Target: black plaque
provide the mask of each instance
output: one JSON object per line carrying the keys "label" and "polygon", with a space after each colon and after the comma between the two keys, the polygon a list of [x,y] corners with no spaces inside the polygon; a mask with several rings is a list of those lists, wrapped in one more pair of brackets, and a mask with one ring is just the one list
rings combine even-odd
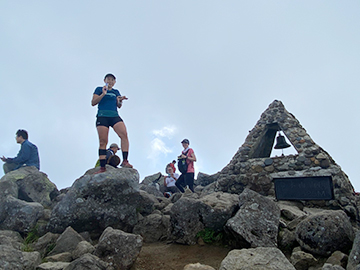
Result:
{"label": "black plaque", "polygon": [[321,176],[317,177],[316,176],[312,177],[302,177],[274,178],[274,181],[276,197],[279,200],[330,200],[334,198],[333,193],[333,189],[332,180],[331,176]]}

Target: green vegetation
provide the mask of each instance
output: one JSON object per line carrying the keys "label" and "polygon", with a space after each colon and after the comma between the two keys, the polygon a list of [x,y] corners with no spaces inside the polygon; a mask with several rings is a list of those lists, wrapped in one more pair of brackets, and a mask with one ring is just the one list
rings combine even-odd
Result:
{"label": "green vegetation", "polygon": [[215,243],[219,243],[223,241],[224,236],[223,232],[216,232],[213,230],[209,228],[205,228],[205,229],[197,233],[196,237],[200,238],[206,243],[210,244]]}
{"label": "green vegetation", "polygon": [[31,229],[24,240],[24,244],[22,250],[26,252],[32,252],[33,250],[33,248],[31,246],[32,243],[36,242],[39,238],[38,227],[36,226],[32,229]]}

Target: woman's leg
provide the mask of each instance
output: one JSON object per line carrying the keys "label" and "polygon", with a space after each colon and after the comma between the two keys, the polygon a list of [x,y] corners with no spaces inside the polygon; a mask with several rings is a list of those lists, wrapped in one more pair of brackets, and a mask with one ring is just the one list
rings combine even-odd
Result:
{"label": "woman's leg", "polygon": [[185,191],[183,187],[185,184],[184,174],[181,174],[180,176],[175,183],[176,186],[183,194]]}
{"label": "woman's leg", "polygon": [[119,121],[121,122],[117,122],[113,127],[114,130],[120,138],[121,140],[121,148],[123,159],[123,161],[121,165],[123,167],[127,167],[132,168],[132,165],[129,164],[128,159],[129,143],[126,126],[125,125],[123,121]]}
{"label": "woman's leg", "polygon": [[185,184],[188,185],[189,189],[193,192],[194,192],[194,173],[186,173],[185,178]]}
{"label": "woman's leg", "polygon": [[99,139],[99,153],[100,167],[101,167],[100,171],[105,171],[105,167],[106,161],[105,163],[106,157],[106,148],[108,141],[108,136],[109,128],[105,126],[97,126],[97,128]]}

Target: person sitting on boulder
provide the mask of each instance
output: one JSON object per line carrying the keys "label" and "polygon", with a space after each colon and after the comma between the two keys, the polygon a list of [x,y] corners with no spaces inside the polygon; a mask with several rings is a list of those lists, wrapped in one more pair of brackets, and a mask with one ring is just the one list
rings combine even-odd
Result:
{"label": "person sitting on boulder", "polygon": [[[108,149],[106,151],[106,164],[108,164],[116,168],[120,163],[120,159],[116,154],[118,150],[120,150],[119,146],[115,143],[112,143]],[[99,158],[95,166],[95,167],[99,167],[100,165],[100,160]]]}
{"label": "person sitting on boulder", "polygon": [[38,150],[37,146],[28,141],[28,135],[27,131],[19,129],[16,133],[16,142],[22,145],[18,154],[15,158],[5,158],[3,155],[0,159],[4,162],[3,168],[5,174],[11,171],[16,170],[24,166],[35,166],[39,171],[40,167],[40,164]]}
{"label": "person sitting on boulder", "polygon": [[165,190],[164,195],[165,197],[169,197],[174,193],[178,192],[179,191],[175,184],[178,178],[179,178],[179,174],[175,173],[174,172],[173,166],[170,165],[174,165],[171,163],[166,166],[166,171],[167,175],[165,176],[164,177],[164,184]]}

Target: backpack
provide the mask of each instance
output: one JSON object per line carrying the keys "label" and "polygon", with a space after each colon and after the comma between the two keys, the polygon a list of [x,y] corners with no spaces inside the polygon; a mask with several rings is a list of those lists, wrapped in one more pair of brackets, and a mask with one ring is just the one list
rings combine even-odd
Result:
{"label": "backpack", "polygon": [[[185,158],[181,158],[183,159],[178,159],[178,168],[181,173],[187,173],[188,165]],[[187,157],[187,154],[188,150],[186,153],[184,153]]]}

